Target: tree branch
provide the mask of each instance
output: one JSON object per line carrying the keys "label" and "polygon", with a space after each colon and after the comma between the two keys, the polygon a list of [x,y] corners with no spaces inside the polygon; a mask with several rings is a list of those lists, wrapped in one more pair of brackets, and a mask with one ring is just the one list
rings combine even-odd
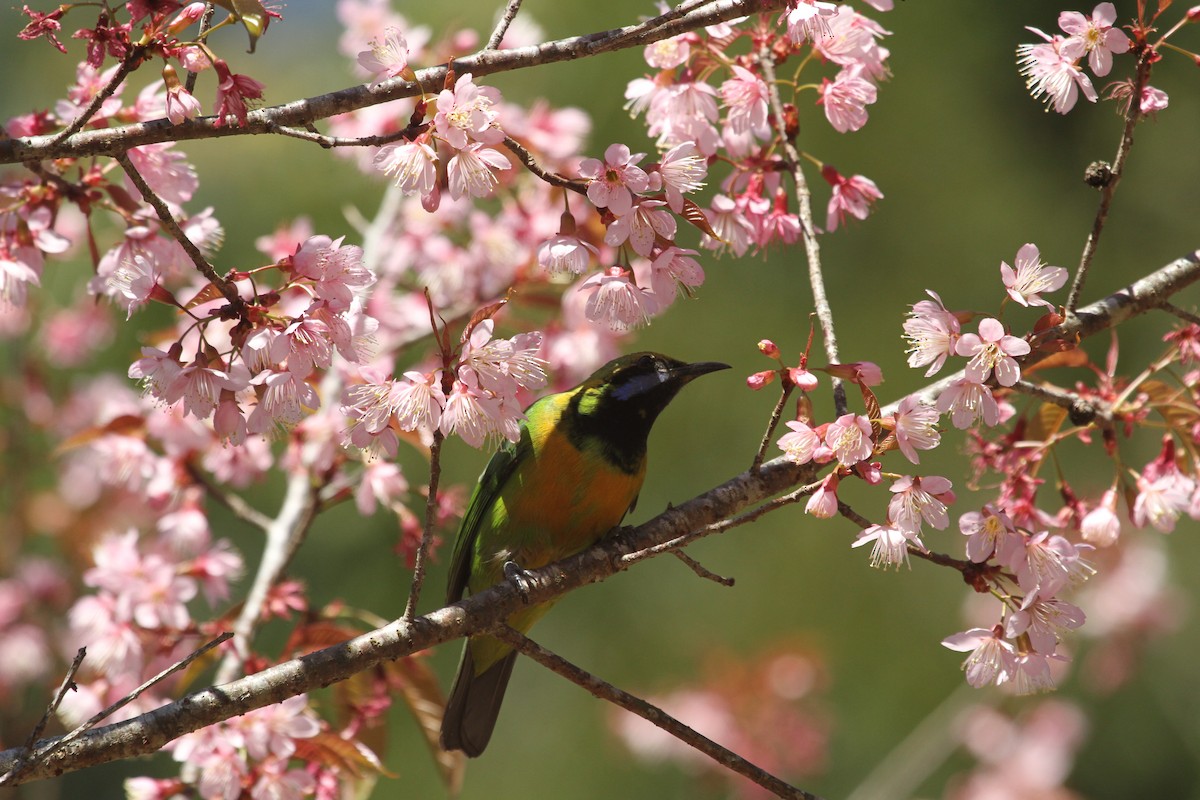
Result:
{"label": "tree branch", "polygon": [[0,140],[0,164],[101,155],[113,155],[135,146],[162,142],[269,133],[273,125],[303,128],[321,119],[394,100],[421,95],[423,86],[443,86],[448,68],[459,74],[468,72],[480,76],[584,58],[641,45],[745,15],[777,11],[787,0],[719,0],[661,24],[658,17],[640,24],[513,49],[485,50],[451,62],[417,71],[415,82],[398,77],[384,82],[373,91],[366,84],[249,112],[245,126],[223,125],[221,118],[209,116],[174,124],[164,119],[77,133],[56,144],[55,134]]}
{"label": "tree branch", "polygon": [[[811,196],[793,139],[788,135],[786,117],[779,91],[775,70],[774,56],[769,47],[764,46],[759,51],[758,58],[766,85],[774,123],[784,151],[784,157],[794,184],[814,306],[821,329],[825,354],[831,363],[840,363],[832,311],[826,294],[821,263],[821,255],[812,212]],[[843,382],[838,378],[832,378],[833,396],[837,416],[847,412],[847,400]]]}
{"label": "tree branch", "polygon": [[[62,737],[39,741],[37,749],[53,747],[57,750],[14,780],[13,785],[155,751],[178,736],[344,679],[387,660],[393,660],[464,636],[491,630],[528,605],[545,603],[586,584],[600,581],[629,567],[625,557],[673,540],[682,533],[712,526],[733,527],[726,520],[774,495],[799,485],[807,471],[781,457],[737,476],[635,528],[611,535],[579,554],[525,574],[521,590],[506,581],[452,605],[409,621],[400,620],[342,643],[262,670],[255,674],[196,692],[138,717],[90,731],[63,745],[56,744]],[[1041,339],[1087,337],[1158,307],[1163,300],[1200,280],[1200,251],[1195,251],[1096,303],[1091,304]],[[8,771],[24,752],[23,747],[0,751],[0,771]],[[951,375],[916,394],[932,400],[957,377]],[[1026,363],[1034,363],[1047,354],[1033,352]]]}
{"label": "tree branch", "polygon": [[1107,218],[1116,189],[1124,172],[1126,162],[1133,143],[1133,132],[1141,118],[1140,101],[1142,91],[1148,83],[1151,70],[1153,51],[1147,50],[1140,55],[1122,135],[1109,177],[1101,188],[1101,199],[1090,231],[1064,307],[1068,317],[1073,313],[1077,306]]}
{"label": "tree branch", "polygon": [[245,313],[245,305],[234,284],[221,278],[196,245],[188,237],[178,223],[167,204],[151,188],[133,164],[127,152],[117,152],[113,156],[139,191],[143,198],[155,211],[167,232],[177,241],[201,274],[219,290],[233,309],[242,317]]}
{"label": "tree branch", "polygon": [[591,674],[543,647],[507,625],[492,630],[491,635],[507,643],[541,665],[581,687],[596,697],[614,704],[650,722],[724,767],[752,781],[777,797],[798,800],[820,800],[818,797],[791,785],[689,727],[649,702],[630,694]]}

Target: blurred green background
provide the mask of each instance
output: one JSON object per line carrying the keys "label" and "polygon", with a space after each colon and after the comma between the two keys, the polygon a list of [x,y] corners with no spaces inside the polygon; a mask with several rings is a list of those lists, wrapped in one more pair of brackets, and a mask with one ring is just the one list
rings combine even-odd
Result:
{"label": "blurred green background", "polygon": [[[910,2],[878,18],[894,35],[886,39],[892,72],[862,132],[833,133],[817,107],[802,107],[802,146],[844,173],[869,175],[887,196],[868,220],[820,240],[844,360],[873,359],[885,370],[880,400],[891,401],[923,385],[922,375],[906,367],[899,327],[907,306],[934,287],[952,308],[994,310],[1002,296],[997,266],[1031,240],[1050,264],[1075,267],[1099,197],[1081,181],[1085,165],[1114,155],[1121,125],[1110,104],[1083,105],[1063,118],[1030,99],[1015,66],[1014,46],[1036,38],[1023,25],[1053,30],[1059,6],[1042,2]],[[856,531],[844,520],[817,523],[796,506],[689,549],[705,566],[738,579],[734,589],[699,580],[673,558],[659,559],[567,597],[535,630],[536,639],[605,679],[636,692],[661,692],[693,680],[713,650],[751,659],[783,638],[820,651],[831,681],[822,702],[833,725],[828,770],[800,785],[829,799],[848,796],[905,735],[961,686],[960,658],[938,642],[964,626],[961,610],[967,591],[956,574],[920,563],[894,574],[870,570],[866,552],[848,548]],[[708,278],[698,301],[679,303],[628,346],[735,365],[679,399],[662,418],[651,441],[651,471],[633,523],[716,484],[749,466],[775,396],[748,392],[741,377],[770,365],[754,349],[759,338],[772,338],[793,360],[806,339],[811,299],[801,252],[777,251],[764,258],[704,260]],[[558,677],[525,662],[516,669],[494,741],[468,771],[463,798],[683,798],[724,795],[717,785],[701,786],[674,765],[648,766],[632,760],[608,730],[608,708]],[[1151,643],[1135,680],[1111,697],[1093,696],[1072,676],[1061,690],[1092,713],[1090,732],[1068,785],[1089,798],[1200,797],[1200,701],[1195,687],[1200,625],[1190,617],[1174,637]],[[1185,58],[1167,58],[1152,81],[1171,96],[1171,108],[1143,126],[1097,257],[1084,301],[1106,294],[1200,245],[1200,109],[1196,70]],[[300,214],[311,216],[318,233],[351,234],[343,210],[352,205],[370,215],[383,187],[313,145],[259,135],[186,144],[202,182],[192,208],[214,205],[228,232],[219,267],[250,261],[255,237]],[[408,579],[391,553],[396,525],[384,515],[362,520],[348,503],[319,519],[292,572],[310,585],[314,607],[335,598],[390,618],[402,610]],[[331,2],[291,2],[252,57],[225,43],[233,69],[263,80],[271,104],[341,88],[355,80],[335,49],[339,30]],[[593,155],[615,140],[649,151],[642,124],[621,110],[624,82],[647,71],[638,50],[494,77],[507,98],[583,106],[594,118]],[[42,42],[15,43],[21,16],[10,6],[0,16],[0,117],[51,105],[73,79],[73,63]],[[527,0],[523,8],[552,38],[617,26],[653,10],[644,2],[568,3]],[[380,783],[376,797],[437,797],[443,794],[415,726],[401,719],[385,761],[400,779]],[[98,768],[21,790],[28,797],[116,797],[122,776],[155,769],[143,761]],[[415,23],[489,29],[498,3],[465,0],[452,4],[405,4],[397,9]],[[1184,519],[1169,543],[1173,577],[1195,598],[1196,523]],[[970,509],[960,436],[951,433],[940,451],[922,460],[922,471],[945,474],[963,491],[957,513]],[[1143,365],[1169,322],[1160,318],[1126,325],[1121,340],[1123,364]],[[487,456],[454,441],[445,453],[446,479],[472,484]],[[913,796],[941,796],[947,777],[969,762],[954,753],[920,777]],[[1102,488],[1111,474],[1092,452],[1065,466],[1085,490]],[[216,509],[213,528],[234,538],[253,566],[257,538]],[[47,267],[47,292],[86,281],[86,265]],[[954,530],[926,535],[930,548],[958,555],[961,537]],[[434,663],[447,684],[459,655],[457,644],[434,653]],[[432,610],[440,598],[445,564],[437,564],[422,606]],[[1155,452],[1158,437],[1151,432],[1126,458],[1138,466]],[[137,339],[126,330],[113,357],[123,370]],[[810,169],[821,222],[827,188]],[[278,486],[253,499],[266,510],[278,503]],[[1178,43],[1200,50],[1200,37],[1188,29]],[[822,392],[816,413],[827,418],[832,405]],[[1121,18],[1133,13],[1133,2],[1120,2]],[[1033,321],[1009,309],[1009,322]],[[863,512],[880,515],[878,499]],[[1106,341],[1088,344],[1101,355]]]}

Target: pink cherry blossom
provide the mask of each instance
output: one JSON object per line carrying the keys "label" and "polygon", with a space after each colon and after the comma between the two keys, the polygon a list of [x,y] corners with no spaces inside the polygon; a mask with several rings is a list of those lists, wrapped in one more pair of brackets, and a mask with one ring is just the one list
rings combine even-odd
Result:
{"label": "pink cherry blossom", "polygon": [[952,484],[948,479],[938,476],[915,477],[911,476],[901,476],[893,484],[890,490],[893,494],[888,506],[888,516],[890,523],[902,530],[916,534],[920,532],[923,521],[938,529],[944,529],[950,524],[945,505],[953,502]]}
{"label": "pink cherry blossom", "polygon": [[515,397],[519,390],[536,391],[546,386],[545,362],[537,356],[542,344],[542,334],[536,331],[519,334],[509,339],[493,338],[494,319],[485,319],[475,326],[460,356],[459,368],[461,377],[465,370],[470,370],[478,386],[497,396]]}
{"label": "pink cherry blossom", "polygon": [[1054,653],[1057,645],[1063,638],[1066,631],[1078,629],[1084,624],[1086,614],[1078,607],[1065,601],[1051,597],[1043,598],[1037,595],[1031,594],[1026,596],[1019,610],[1011,613],[1006,621],[1005,632],[1007,637],[1014,639],[1022,634],[1028,635],[1035,651],[1048,655]]}
{"label": "pink cherry blossom", "polygon": [[1096,507],[1086,514],[1080,523],[1080,532],[1085,541],[1097,547],[1107,547],[1115,544],[1119,537],[1121,529],[1121,522],[1116,512],[1117,504],[1117,493],[1115,488],[1107,489]]}
{"label": "pink cherry blossom", "polygon": [[579,171],[581,176],[589,180],[587,196],[595,206],[608,208],[614,215],[621,216],[629,212],[633,204],[633,194],[645,191],[649,185],[649,179],[645,171],[636,166],[645,154],[632,154],[625,144],[614,143],[606,149],[604,162],[591,158],[585,158],[580,163]]}
{"label": "pink cherry blossom", "polygon": [[630,271],[619,266],[614,266],[590,276],[580,285],[579,291],[587,296],[586,313],[588,319],[616,331],[624,331],[647,324],[650,316],[658,312],[660,304],[653,294],[634,284],[630,279]]}
{"label": "pink cherry blossom", "polygon": [[466,382],[459,380],[454,383],[453,389],[447,398],[441,417],[439,426],[443,434],[449,436],[457,433],[467,444],[477,448],[482,447],[486,441],[501,435],[500,421],[503,416],[499,401],[470,386]]}
{"label": "pink cherry blossom", "polygon": [[858,547],[874,542],[870,562],[872,567],[885,569],[894,565],[898,570],[900,564],[908,564],[908,546],[910,542],[920,549],[925,549],[915,532],[903,530],[891,525],[873,525],[859,532],[851,547]]}
{"label": "pink cherry blossom", "polygon": [[408,67],[408,43],[403,33],[397,27],[387,27],[382,42],[372,39],[369,43],[369,49],[359,53],[357,57],[358,65],[373,77],[369,88],[374,89],[387,80],[401,74]]}
{"label": "pink cherry blossom", "polygon": [[386,175],[394,175],[397,187],[406,195],[417,194],[424,198],[432,196],[436,188],[438,155],[422,136],[413,141],[386,145],[378,150],[374,160],[376,168]]}
{"label": "pink cherry blossom", "polygon": [[277,364],[287,361],[287,369],[299,378],[306,378],[316,369],[327,369],[332,363],[333,345],[328,324],[305,314],[295,319],[271,342],[270,357]]}
{"label": "pink cherry blossom", "polygon": [[837,13],[828,19],[828,35],[813,38],[812,43],[814,50],[827,60],[842,67],[861,67],[865,76],[876,83],[890,76],[886,62],[890,54],[888,50],[880,45],[880,39],[891,34],[878,23],[857,12],[848,5],[842,4]]}
{"label": "pink cherry blossom", "polygon": [[997,425],[1000,419],[999,407],[989,387],[965,377],[954,382],[939,395],[936,408],[942,413],[950,413],[953,426],[963,430],[981,419],[988,426]]}
{"label": "pink cherry blossom", "polygon": [[290,758],[296,751],[295,740],[316,736],[320,731],[320,724],[309,708],[307,696],[302,694],[287,698],[281,702],[251,711],[229,722],[241,731],[247,752],[254,759],[261,760],[271,756],[283,759]]}
{"label": "pink cherry blossom", "polygon": [[165,114],[172,123],[177,125],[188,119],[193,119],[200,115],[202,108],[201,102],[185,89],[182,83],[174,86],[168,85],[165,100]]}
{"label": "pink cherry blossom", "polygon": [[978,335],[969,333],[961,335],[956,346],[956,354],[970,358],[965,370],[967,380],[983,384],[994,371],[997,383],[1005,387],[1014,385],[1020,378],[1020,370],[1014,358],[1026,355],[1032,350],[1027,341],[1005,333],[1002,323],[992,318],[985,318],[980,322]]}
{"label": "pink cherry blossom", "polygon": [[1012,299],[1023,306],[1040,305],[1053,309],[1053,305],[1039,296],[1042,292],[1056,291],[1064,285],[1068,277],[1067,270],[1060,267],[1047,266],[1041,261],[1038,247],[1030,242],[1020,248],[1014,260],[1015,268],[1004,262],[1000,265],[1003,283]]}
{"label": "pink cherry blossom", "polygon": [[959,518],[959,531],[967,537],[966,550],[967,555],[973,562],[982,563],[995,554],[1000,563],[1007,563],[1006,555],[1019,535],[1009,517],[989,504],[980,511],[967,512]]}
{"label": "pink cherry blossom", "polygon": [[452,157],[447,167],[448,184],[451,196],[456,199],[468,195],[479,198],[491,196],[499,181],[493,170],[507,170],[512,168],[512,164],[507,157],[498,151],[475,142],[467,146]]}
{"label": "pink cherry blossom", "polygon": [[675,217],[662,207],[667,204],[660,200],[640,199],[631,205],[630,211],[617,217],[607,230],[605,236],[605,242],[615,248],[628,240],[630,247],[639,255],[649,257],[657,239],[673,240],[677,227]]}
{"label": "pink cherry blossom", "polygon": [[264,387],[256,405],[247,420],[248,433],[261,434],[277,428],[294,425],[304,418],[304,409],[315,410],[320,407],[320,401],[314,388],[293,371],[266,371],[256,376],[251,383]]}
{"label": "pink cherry blossom", "polygon": [[877,101],[877,89],[874,84],[862,76],[862,67],[854,66],[842,69],[833,80],[823,79],[818,91],[819,95],[818,104],[823,105],[826,117],[835,130],[841,133],[857,131],[866,124],[868,117],[866,106]]}
{"label": "pink cherry blossom", "polygon": [[217,125],[226,125],[229,116],[234,117],[240,125],[246,125],[249,102],[263,98],[263,84],[245,75],[232,73],[224,60],[218,58],[213,64],[218,78],[217,95],[214,113],[218,120]]}
{"label": "pink cherry blossom", "polygon": [[1142,91],[1139,103],[1139,110],[1142,115],[1154,115],[1159,111],[1164,110],[1168,107],[1169,99],[1167,93],[1161,90],[1151,86],[1145,86]]}
{"label": "pink cherry blossom", "polygon": [[660,70],[673,69],[687,62],[690,56],[690,50],[689,35],[683,35],[661,39],[646,46],[643,52],[644,57],[648,65]]}
{"label": "pink cherry blossom", "polygon": [[762,142],[771,137],[771,130],[768,120],[768,94],[767,87],[761,77],[747,69],[736,64],[731,66],[733,76],[725,81],[720,88],[720,93],[728,112],[727,120],[730,127],[735,133],[749,133]]}
{"label": "pink cherry blossom", "polygon": [[687,141],[679,144],[669,149],[662,157],[657,170],[669,206],[676,214],[681,214],[684,206],[683,195],[697,191],[705,186],[704,179],[707,174],[707,161],[693,142]]}
{"label": "pink cherry blossom", "polygon": [[1111,71],[1113,55],[1127,52],[1130,48],[1130,40],[1124,32],[1113,26],[1117,16],[1115,6],[1110,2],[1097,4],[1090,18],[1079,12],[1065,11],[1059,14],[1059,28],[1069,35],[1064,47],[1078,48],[1087,53],[1089,66],[1097,77],[1104,77]]}
{"label": "pink cherry blossom", "polygon": [[1016,651],[1012,644],[1003,638],[1002,632],[998,627],[993,629],[973,628],[946,638],[942,642],[943,646],[955,651],[971,653],[962,665],[968,684],[976,688],[1003,683],[1016,666]]}
{"label": "pink cherry blossom", "polygon": [[1091,102],[1096,102],[1097,94],[1090,80],[1076,64],[1078,56],[1070,54],[1074,49],[1060,38],[1052,38],[1035,29],[1030,29],[1047,39],[1047,43],[1019,45],[1017,49],[1019,70],[1026,79],[1027,89],[1036,100],[1045,97],[1046,104],[1060,114],[1066,114],[1074,107],[1080,92]]}
{"label": "pink cherry blossom", "polygon": [[850,413],[842,415],[829,425],[824,436],[825,442],[839,462],[846,467],[851,467],[869,458],[873,454],[874,443],[872,439],[873,434],[870,422],[867,417]]}
{"label": "pink cherry blossom", "polygon": [[895,416],[895,432],[897,445],[903,455],[914,464],[919,464],[919,458],[915,450],[932,450],[940,444],[940,432],[936,427],[940,416],[935,407],[920,400],[914,395],[908,395],[899,402]]}
{"label": "pink cherry blossom", "polygon": [[786,23],[788,34],[794,44],[800,44],[808,40],[816,40],[829,35],[829,19],[839,13],[838,6],[834,3],[817,0],[795,0],[791,9],[785,12]]}
{"label": "pink cherry blossom", "polygon": [[549,272],[554,273],[568,272],[578,275],[586,272],[592,258],[598,256],[597,248],[575,235],[560,233],[540,243],[537,250],[537,258],[539,265]]}
{"label": "pink cherry blossom", "polygon": [[[150,187],[164,199],[176,205],[182,205],[193,197],[199,185],[198,177],[194,167],[187,160],[186,155],[175,149],[173,143],[145,145],[129,149],[128,154],[130,159]],[[136,197],[137,191],[131,180],[126,177],[125,186]]]}
{"label": "pink cherry blossom", "polygon": [[755,229],[746,219],[734,200],[723,194],[717,194],[712,199],[710,209],[705,211],[705,215],[717,238],[705,235],[701,243],[704,248],[720,251],[727,247],[737,256],[742,256],[748,251],[755,238]]}
{"label": "pink cherry blossom", "polygon": [[830,519],[838,513],[838,500],[836,492],[839,480],[836,472],[829,474],[821,483],[819,487],[814,491],[806,505],[805,512],[819,519]]}
{"label": "pink cherry blossom", "polygon": [[703,284],[705,279],[705,272],[695,257],[698,251],[671,246],[662,250],[651,263],[651,287],[657,300],[664,307],[672,302],[677,293],[677,287],[690,296],[691,290]]}
{"label": "pink cherry blossom", "polygon": [[805,464],[812,460],[817,449],[822,443],[818,434],[807,424],[798,420],[794,420],[784,423],[792,431],[780,437],[777,444],[784,452],[786,458],[797,464]]}
{"label": "pink cherry blossom", "polygon": [[109,274],[104,282],[108,293],[126,308],[128,319],[132,317],[134,311],[148,303],[154,290],[159,285],[161,275],[156,265],[148,258],[140,254],[135,254],[130,258],[123,260],[114,272]]}
{"label": "pink cherry blossom", "polygon": [[436,133],[453,148],[460,151],[466,149],[470,140],[485,145],[494,145],[504,140],[505,134],[497,125],[498,107],[502,100],[499,90],[491,86],[481,87],[475,84],[471,73],[464,73],[457,78],[454,88],[442,90],[437,99],[437,112],[434,118]]}
{"label": "pink cherry blossom", "polygon": [[1162,533],[1172,532],[1180,515],[1189,508],[1192,494],[1195,489],[1194,481],[1173,470],[1149,480],[1145,476],[1139,477],[1137,484],[1138,493],[1132,511],[1132,521],[1136,527],[1144,527],[1149,524]]}
{"label": "pink cherry blossom", "polygon": [[840,225],[844,225],[847,215],[862,220],[866,219],[876,201],[884,197],[874,182],[862,175],[855,175],[848,178],[839,174],[832,166],[826,165],[822,170],[822,175],[833,188],[827,208],[826,228],[827,232],[832,232]]}
{"label": "pink cherry blossom", "polygon": [[908,365],[913,368],[930,365],[926,373],[927,378],[940,370],[949,356],[955,353],[960,334],[960,324],[955,315],[947,311],[936,293],[928,291],[933,301],[920,301],[912,306],[912,310],[903,324],[904,336],[908,343]]}
{"label": "pink cherry blossom", "polygon": [[220,398],[221,390],[237,391],[244,387],[244,381],[235,378],[228,372],[209,366],[207,362],[199,360],[182,368],[165,388],[163,398],[166,403],[174,403],[182,399],[184,403],[185,413],[194,415],[199,419],[205,419],[213,413]]}
{"label": "pink cherry blossom", "polygon": [[1015,568],[1019,586],[1028,594],[1036,592],[1039,597],[1047,598],[1057,593],[1070,582],[1082,582],[1096,571],[1081,556],[1081,550],[1091,550],[1091,545],[1074,545],[1061,536],[1043,531],[1033,536],[1023,537],[1024,551],[1017,551],[1015,558]]}

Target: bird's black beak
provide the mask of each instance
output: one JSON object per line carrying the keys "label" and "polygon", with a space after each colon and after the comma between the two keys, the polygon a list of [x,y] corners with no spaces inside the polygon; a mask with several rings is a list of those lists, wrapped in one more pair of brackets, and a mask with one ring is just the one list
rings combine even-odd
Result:
{"label": "bird's black beak", "polygon": [[720,362],[695,362],[697,363],[685,364],[672,370],[671,375],[672,379],[682,384],[686,384],[695,378],[709,373],[730,368],[730,365]]}

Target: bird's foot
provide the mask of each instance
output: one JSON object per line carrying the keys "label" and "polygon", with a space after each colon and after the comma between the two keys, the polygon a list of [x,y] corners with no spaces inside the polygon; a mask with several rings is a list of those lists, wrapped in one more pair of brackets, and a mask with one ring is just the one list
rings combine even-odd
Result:
{"label": "bird's foot", "polygon": [[532,583],[529,577],[529,573],[514,561],[510,560],[504,563],[503,570],[506,579],[512,583],[525,602],[529,603],[529,594],[532,587]]}

